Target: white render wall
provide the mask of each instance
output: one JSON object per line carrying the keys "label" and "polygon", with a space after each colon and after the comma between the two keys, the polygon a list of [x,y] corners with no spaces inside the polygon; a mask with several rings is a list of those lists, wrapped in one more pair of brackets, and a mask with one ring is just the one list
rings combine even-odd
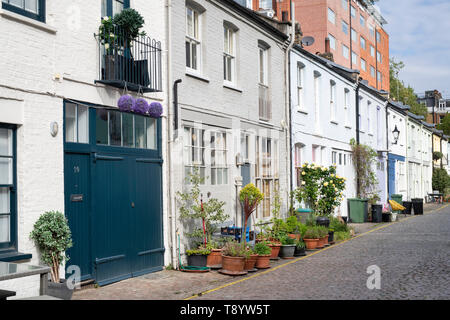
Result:
{"label": "white render wall", "polygon": [[[347,199],[356,197],[355,171],[352,163],[349,159],[351,154],[350,140],[356,136],[355,129],[355,84],[332,71],[321,64],[313,60],[297,50],[292,50],[290,63],[292,118],[292,149],[293,164],[292,168],[293,182],[293,188],[296,188],[295,151],[295,144],[303,144],[301,159],[302,164],[306,162],[326,166],[332,165],[332,152],[335,151],[346,155],[346,165],[337,165],[337,174],[346,178],[346,189],[343,193],[345,197],[341,205],[337,210],[343,216],[347,216]],[[303,95],[304,103],[300,108],[297,90],[297,67],[299,63],[303,66]],[[333,120],[330,115],[330,83],[332,79],[336,84],[336,116]],[[315,109],[314,72],[320,72],[320,86],[319,112]],[[344,89],[349,90],[349,98],[348,115],[345,114],[344,103]],[[319,146],[322,155],[316,154],[316,161],[313,161],[313,146]]]}
{"label": "white render wall", "polygon": [[[287,211],[289,185],[287,148],[286,143],[287,127],[283,127],[282,122],[286,117],[284,63],[283,39],[278,38],[248,18],[241,16],[218,1],[197,0],[193,2],[205,9],[200,18],[200,30],[202,45],[202,66],[200,74],[195,77],[189,75],[186,68],[185,45],[186,28],[185,23],[186,8],[185,1],[172,1],[172,30],[171,34],[172,80],[180,79],[183,81],[178,85],[179,117],[179,129],[183,130],[183,125],[189,124],[206,129],[227,130],[227,145],[228,185],[211,185],[208,181],[201,191],[205,194],[210,190],[211,196],[226,202],[225,211],[230,217],[228,225],[235,223],[240,226],[239,210],[237,208],[235,180],[241,176],[240,169],[236,167],[236,156],[240,151],[240,132],[245,129],[253,133],[250,138],[250,163],[255,164],[255,135],[271,137],[278,140],[278,148],[280,191],[283,201],[282,213]],[[269,83],[272,106],[272,119],[266,122],[259,119],[258,62],[258,40],[262,40],[270,46],[269,61]],[[237,81],[233,87],[225,87],[223,77],[223,32],[224,20],[238,27],[236,35],[237,60],[236,64]],[[177,139],[174,143],[172,156],[173,166],[171,170],[173,193],[183,190],[184,173],[183,156],[183,131],[180,131]],[[182,238],[182,252],[184,252],[186,239],[181,221],[177,219],[177,228]],[[172,212],[178,216],[179,210],[175,207]],[[209,153],[205,160],[208,165]],[[211,176],[207,169],[206,176]],[[254,165],[251,172],[254,176]],[[208,137],[205,142],[210,143]]]}
{"label": "white render wall", "polygon": [[[71,1],[69,6],[65,1],[46,0],[46,24],[0,9],[0,40],[3,44],[0,49],[0,122],[20,124],[17,130],[18,243],[18,251],[33,254],[33,259],[25,263],[36,264],[40,263],[37,251],[28,237],[34,223],[44,211],[57,210],[64,212],[63,131],[63,99],[69,99],[107,106],[114,107],[123,90],[93,84],[98,79],[99,65],[98,46],[93,34],[98,32],[101,16],[101,1],[77,0]],[[167,111],[166,62],[165,1],[131,0],[131,6],[141,13],[146,21],[145,30],[149,36],[160,41],[163,49],[162,55],[163,93],[145,94],[150,101],[160,101],[164,108],[162,134],[165,142]],[[38,281],[30,282],[26,279],[0,283],[2,288],[17,291],[17,298],[38,295]],[[163,189],[164,201],[164,224],[165,246],[168,247],[168,225],[165,188]],[[50,124],[53,120],[59,124],[59,134],[53,138],[50,134]],[[166,249],[165,262],[170,264],[170,251]],[[166,159],[166,144],[163,142],[163,158]],[[163,173],[163,186],[167,178]],[[166,173],[166,162],[162,171]]]}

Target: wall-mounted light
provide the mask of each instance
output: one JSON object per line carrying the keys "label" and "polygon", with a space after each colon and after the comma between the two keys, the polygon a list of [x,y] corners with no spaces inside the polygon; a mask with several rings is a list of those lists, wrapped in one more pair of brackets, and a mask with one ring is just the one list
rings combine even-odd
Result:
{"label": "wall-mounted light", "polygon": [[50,125],[50,132],[53,138],[54,137],[58,134],[58,123],[56,122],[52,122]]}
{"label": "wall-mounted light", "polygon": [[398,142],[400,132],[397,127],[396,125],[393,131],[392,130],[394,140],[393,144],[397,144]]}

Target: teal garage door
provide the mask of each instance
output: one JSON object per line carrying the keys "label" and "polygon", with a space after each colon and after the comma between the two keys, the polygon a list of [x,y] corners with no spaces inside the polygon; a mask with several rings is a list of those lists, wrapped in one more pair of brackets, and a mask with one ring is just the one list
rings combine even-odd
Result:
{"label": "teal garage door", "polygon": [[73,235],[74,245],[68,252],[70,259],[67,266],[76,265],[80,267],[82,279],[94,279],[98,284],[102,285],[150,272],[161,270],[164,263],[163,256],[162,187],[161,126],[160,120],[133,114],[85,106],[65,102],[65,196],[66,212]]}

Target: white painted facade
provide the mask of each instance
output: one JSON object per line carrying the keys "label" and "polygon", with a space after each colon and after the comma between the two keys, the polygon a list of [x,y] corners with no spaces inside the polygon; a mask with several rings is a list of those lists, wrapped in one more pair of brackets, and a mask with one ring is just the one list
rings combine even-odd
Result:
{"label": "white painted facade", "polygon": [[[99,77],[99,56],[97,40],[94,36],[98,31],[101,19],[101,1],[76,0],[69,2],[48,0],[46,4],[46,23],[40,22],[0,8],[0,40],[3,44],[0,49],[0,123],[17,124],[17,251],[32,254],[32,260],[23,262],[35,265],[40,264],[39,255],[29,236],[35,222],[42,213],[51,210],[58,210],[64,213],[64,179],[63,104],[64,99],[80,101],[117,109],[117,99],[123,94],[123,90],[94,83]],[[164,1],[131,0],[131,6],[142,14],[146,22],[144,29],[148,35],[162,42],[162,48],[166,48],[165,16],[166,10]],[[38,295],[39,282],[37,276],[32,279],[24,279],[1,282],[1,288],[18,292],[16,298]],[[164,108],[163,123],[163,141],[166,130],[167,109],[166,92],[166,49],[162,55],[163,92],[145,94],[145,98],[150,102],[155,101],[161,102]],[[51,122],[57,122],[60,132],[53,138],[50,133]],[[167,211],[164,207],[164,226],[167,232]],[[166,251],[166,261],[170,260],[170,252]],[[166,158],[165,144],[163,144],[163,158]],[[163,163],[163,172],[167,171]],[[165,173],[162,181],[166,180]]]}
{"label": "white painted facade", "polygon": [[[242,184],[242,169],[239,162],[250,163],[250,180],[265,194],[265,199],[253,216],[252,223],[272,218],[271,205],[275,191],[278,187],[282,198],[282,215],[287,212],[289,185],[288,128],[286,124],[285,49],[287,37],[271,28],[258,17],[242,8],[237,9],[234,1],[222,1],[189,1],[172,1],[171,49],[171,77],[173,81],[182,80],[178,85],[178,132],[174,133],[171,144],[171,189],[172,199],[176,199],[176,192],[186,190],[185,178],[193,166],[200,166],[206,183],[201,187],[205,200],[207,192],[226,203],[225,211],[230,217],[224,224],[241,226],[240,205],[236,196]],[[190,249],[188,239],[182,231],[190,225],[179,219],[179,203],[172,201],[172,238],[176,239],[175,230],[182,236],[181,252]],[[271,102],[271,110],[266,118],[260,115],[259,100]],[[231,80],[224,77],[224,56],[232,58]],[[186,41],[198,51],[198,59],[192,61],[192,55],[187,58]],[[224,28],[230,31],[227,36],[232,38],[232,50],[226,50],[224,44]],[[199,29],[192,33],[188,27],[193,24]],[[262,82],[266,96],[260,95]],[[271,165],[264,168],[263,162]],[[221,145],[218,149],[213,142]],[[260,52],[264,58],[260,62]],[[174,256],[177,264],[176,250]]]}
{"label": "white painted facade", "polygon": [[296,169],[306,162],[324,166],[337,165],[337,174],[347,179],[343,203],[335,212],[347,217],[347,199],[356,197],[355,171],[353,166],[350,140],[355,137],[355,83],[337,73],[312,57],[304,51],[296,47],[291,51],[290,68],[291,90],[292,144],[292,176],[294,189],[298,186]]}

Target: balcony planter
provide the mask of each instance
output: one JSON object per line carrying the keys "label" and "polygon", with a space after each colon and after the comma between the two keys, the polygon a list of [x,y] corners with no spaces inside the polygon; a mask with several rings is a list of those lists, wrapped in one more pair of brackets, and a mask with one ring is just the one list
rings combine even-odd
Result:
{"label": "balcony planter", "polygon": [[220,249],[212,249],[210,254],[207,257],[207,261],[206,266],[211,268],[212,269],[220,269],[222,266],[222,250]]}

